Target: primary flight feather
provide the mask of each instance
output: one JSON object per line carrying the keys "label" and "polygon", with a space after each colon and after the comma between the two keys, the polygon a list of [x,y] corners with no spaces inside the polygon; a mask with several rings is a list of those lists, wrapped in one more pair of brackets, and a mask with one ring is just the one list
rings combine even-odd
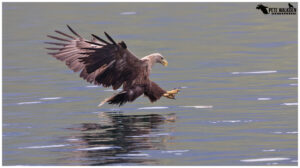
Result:
{"label": "primary flight feather", "polygon": [[91,40],[87,40],[83,38],[68,25],[67,24],[68,29],[72,32],[73,36],[60,31],[54,31],[64,37],[59,37],[48,35],[48,37],[60,41],[58,42],[45,42],[57,47],[46,48],[57,52],[48,53],[60,61],[64,61],[69,68],[75,72],[80,72],[80,77],[87,81],[87,82],[106,87],[112,87],[115,91],[122,86],[123,90],[109,98],[106,99],[99,104],[99,107],[107,102],[110,104],[116,104],[120,106],[127,102],[131,102],[143,94],[148,97],[151,102],[155,102],[163,96],[171,99],[175,99],[175,94],[179,93],[179,89],[175,89],[170,91],[166,91],[157,84],[149,79],[149,76],[152,68],[155,63],[159,63],[167,67],[168,63],[162,55],[158,53],[154,53],[139,59],[127,49],[127,45],[122,41],[118,43],[114,41],[112,37],[108,33],[104,32],[109,42],[93,34]]}

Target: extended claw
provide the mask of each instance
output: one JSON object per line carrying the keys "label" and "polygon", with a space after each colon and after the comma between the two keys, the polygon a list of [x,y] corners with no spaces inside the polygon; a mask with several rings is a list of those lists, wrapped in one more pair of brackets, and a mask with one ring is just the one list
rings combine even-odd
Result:
{"label": "extended claw", "polygon": [[163,96],[168,98],[171,99],[175,99],[175,94],[176,94],[181,90],[179,89],[173,89],[175,90],[167,91],[166,94],[165,92]]}
{"label": "extended claw", "polygon": [[174,94],[165,93],[163,96],[168,98],[171,99],[175,99],[175,98]]}
{"label": "extended claw", "polygon": [[175,90],[167,91],[168,94],[176,94],[181,90],[179,89],[173,89]]}

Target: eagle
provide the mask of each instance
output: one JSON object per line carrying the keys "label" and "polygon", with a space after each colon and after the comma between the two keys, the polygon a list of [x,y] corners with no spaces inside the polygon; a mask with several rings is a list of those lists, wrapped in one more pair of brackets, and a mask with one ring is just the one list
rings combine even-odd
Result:
{"label": "eagle", "polygon": [[146,56],[140,59],[128,50],[126,43],[123,41],[117,43],[108,33],[104,32],[105,36],[109,40],[105,40],[94,34],[91,34],[92,38],[89,40],[85,39],[76,32],[68,25],[67,26],[70,31],[69,34],[56,30],[57,36],[49,35],[46,36],[57,41],[53,42],[44,42],[53,46],[45,48],[54,52],[48,53],[57,59],[64,62],[73,72],[80,72],[80,77],[90,83],[97,85],[101,85],[104,87],[111,87],[115,90],[119,89],[122,85],[122,91],[119,92],[101,102],[98,106],[99,107],[106,103],[120,106],[128,102],[132,102],[139,97],[144,94],[152,103],[160,99],[162,96],[171,99],[175,99],[175,95],[181,90],[175,89],[168,91],[164,90],[156,83],[150,80],[149,77],[152,68],[154,64],[159,63],[165,66],[169,65],[167,61],[160,53],[154,53]]}
{"label": "eagle", "polygon": [[268,10],[267,9],[268,7],[261,4],[258,4],[256,8],[256,9],[260,10],[259,9],[265,14],[269,14]]}

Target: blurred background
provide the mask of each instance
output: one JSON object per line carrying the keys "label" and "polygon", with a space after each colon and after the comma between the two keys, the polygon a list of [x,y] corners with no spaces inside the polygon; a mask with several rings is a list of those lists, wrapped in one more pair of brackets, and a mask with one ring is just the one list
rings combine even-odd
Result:
{"label": "blurred background", "polygon": [[[3,3],[3,124],[3,165],[250,165],[297,165],[297,108],[298,104],[297,95],[297,43],[297,15],[264,15],[261,11],[256,9],[257,3]],[[45,41],[52,41],[45,36],[52,35],[56,29],[67,33],[66,23],[88,40],[92,33],[103,37],[103,32],[107,31],[117,41],[124,40],[131,51],[140,57],[159,51],[170,62],[168,67],[157,65],[153,68],[151,79],[167,90],[180,87],[182,89],[176,100],[162,99],[152,105],[146,97],[141,97],[134,102],[120,107],[108,105],[96,108],[101,101],[117,92],[111,89],[91,85],[80,78],[59,61],[47,54]],[[269,7],[287,8],[289,3],[264,3]],[[298,4],[292,3],[296,9]]]}

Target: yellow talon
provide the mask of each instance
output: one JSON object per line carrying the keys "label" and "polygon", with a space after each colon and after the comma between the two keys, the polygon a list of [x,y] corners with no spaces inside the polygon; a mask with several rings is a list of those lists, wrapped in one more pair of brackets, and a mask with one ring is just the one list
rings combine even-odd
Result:
{"label": "yellow talon", "polygon": [[175,90],[167,91],[166,94],[165,92],[163,96],[168,98],[171,99],[175,99],[175,94],[176,94],[181,90],[179,89],[173,89]]}
{"label": "yellow talon", "polygon": [[175,96],[172,94],[165,93],[164,96],[170,99],[175,99]]}
{"label": "yellow talon", "polygon": [[179,89],[173,89],[175,90],[167,91],[168,94],[176,94],[181,90]]}

